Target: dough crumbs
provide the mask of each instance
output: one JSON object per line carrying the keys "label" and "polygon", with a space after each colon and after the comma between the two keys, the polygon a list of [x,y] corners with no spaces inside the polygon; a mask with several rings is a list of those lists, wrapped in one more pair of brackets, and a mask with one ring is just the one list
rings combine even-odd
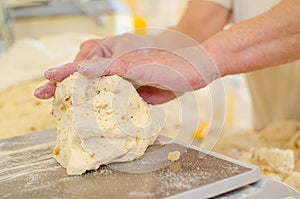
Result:
{"label": "dough crumbs", "polygon": [[178,151],[172,151],[174,152],[169,152],[168,155],[168,160],[174,162],[179,160],[180,158],[180,152]]}

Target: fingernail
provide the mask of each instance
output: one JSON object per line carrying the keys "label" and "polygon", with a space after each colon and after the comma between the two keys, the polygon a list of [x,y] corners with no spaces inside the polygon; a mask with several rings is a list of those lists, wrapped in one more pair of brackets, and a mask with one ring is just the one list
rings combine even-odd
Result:
{"label": "fingernail", "polygon": [[42,87],[37,88],[34,92],[34,96],[38,98],[41,98],[41,93]]}
{"label": "fingernail", "polygon": [[84,66],[86,65],[82,65],[77,69],[79,73],[84,74],[88,71],[88,67]]}
{"label": "fingernail", "polygon": [[50,79],[52,79],[53,75],[57,70],[57,68],[51,68],[47,70],[46,70],[44,74],[45,78]]}
{"label": "fingernail", "polygon": [[34,96],[41,99],[48,99],[52,97],[54,95],[56,87],[55,85],[47,84],[44,85],[38,88],[34,91]]}

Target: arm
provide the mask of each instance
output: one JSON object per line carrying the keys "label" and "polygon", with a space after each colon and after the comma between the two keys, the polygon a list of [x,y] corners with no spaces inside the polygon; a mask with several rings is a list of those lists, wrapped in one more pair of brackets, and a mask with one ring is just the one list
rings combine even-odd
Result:
{"label": "arm", "polygon": [[283,0],[282,2],[267,12],[257,17],[244,21],[233,26],[231,28],[221,32],[203,43],[203,45],[207,52],[215,62],[219,68],[223,76],[226,75],[247,72],[285,63],[291,62],[300,58],[300,19],[299,15],[300,5],[300,0]]}
{"label": "arm", "polygon": [[212,2],[199,0],[190,1],[184,14],[182,18],[179,23],[174,27],[170,29],[172,29],[182,33],[194,39],[200,43],[222,30],[224,26],[228,20],[230,14],[230,10],[222,6]]}
{"label": "arm", "polygon": [[[192,38],[200,43],[213,35],[223,29],[224,26],[228,19],[230,12],[229,8],[226,8],[213,2],[198,0],[191,0],[189,3],[186,11],[179,24],[171,29],[182,33]],[[35,96],[44,99],[48,99],[54,95],[56,82],[62,81],[77,70],[71,64],[67,64],[57,69],[51,69],[45,72],[46,78],[51,81],[46,84],[35,91]],[[80,47],[80,51],[75,58],[75,62],[80,62],[91,58],[96,55],[99,57],[110,58],[113,52],[112,48],[107,49],[106,46],[100,45],[105,40],[94,39],[83,43]],[[172,41],[167,43],[175,44],[179,48],[183,48],[189,46],[189,44],[180,43],[180,41],[176,38],[172,40],[174,33],[169,33],[166,31],[160,35],[159,43],[163,43],[165,41]],[[119,42],[121,46],[122,44],[125,48],[137,42],[137,39],[133,38],[133,36],[128,35],[124,37],[120,36]],[[137,44],[141,44],[140,38]],[[119,45],[116,49],[120,49]]]}
{"label": "arm", "polygon": [[[230,74],[240,73],[254,70],[278,64],[289,62],[300,58],[300,18],[297,16],[300,5],[300,0],[283,0],[282,3],[272,9],[268,12],[260,16],[240,23],[227,30],[221,32],[204,42],[203,45],[206,51],[218,66],[218,70],[214,70],[212,62],[205,53],[197,54],[195,47],[185,48],[180,52],[195,60],[193,62],[197,67],[197,72],[191,63],[180,60],[176,56],[163,52],[137,52],[119,59],[110,64],[111,59],[100,59],[101,63],[94,62],[81,65],[76,69],[84,75],[93,77],[97,76],[118,74],[135,82],[139,85],[148,85],[152,89],[147,90],[143,96],[145,100],[153,104],[166,102],[175,96],[164,98],[165,91],[170,92],[174,91],[182,93],[191,89],[198,89],[203,87],[218,77]],[[48,73],[47,78],[51,81],[62,81],[65,77],[61,73],[61,69],[57,68]],[[43,96],[50,97],[52,94],[43,95],[47,92],[45,88],[41,88],[36,92],[36,96]],[[183,81],[176,76],[181,75]],[[161,92],[160,88],[168,89]],[[60,80],[54,77],[64,77]],[[168,67],[161,67],[162,64]],[[76,65],[75,62],[70,65]]]}
{"label": "arm", "polygon": [[[192,38],[200,43],[223,29],[224,26],[228,20],[230,13],[230,9],[209,1],[201,0],[191,0],[182,18],[178,24],[170,29],[177,31],[186,35]],[[150,35],[139,38],[140,37],[135,38],[134,35],[130,34],[120,35],[116,43],[120,43],[117,49],[126,48],[126,46],[135,45],[141,46],[142,42],[150,42],[155,40],[160,43],[167,41],[173,40],[178,42],[171,42],[174,46],[174,48],[183,48],[189,45],[182,42],[176,38],[175,34],[167,30],[160,34],[157,38]],[[80,47],[80,52],[76,55],[75,61],[82,61],[87,59],[91,59],[95,55],[99,57],[111,57],[115,50],[113,48],[107,49],[101,45],[106,39],[94,39],[84,42]]]}

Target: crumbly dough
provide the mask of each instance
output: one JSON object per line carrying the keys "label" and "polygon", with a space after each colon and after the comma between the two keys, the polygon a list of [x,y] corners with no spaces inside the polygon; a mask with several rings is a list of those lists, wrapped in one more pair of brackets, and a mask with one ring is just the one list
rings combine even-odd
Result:
{"label": "crumbly dough", "polygon": [[56,91],[53,103],[54,115],[58,122],[56,146],[54,150],[54,157],[62,166],[66,168],[69,175],[79,175],[88,170],[95,170],[101,165],[116,162],[120,162],[131,161],[142,156],[149,145],[153,144],[157,137],[161,129],[161,124],[152,117],[150,106],[140,97],[131,83],[116,75],[92,79],[88,79],[77,72],[58,85]]}
{"label": "crumbly dough", "polygon": [[51,100],[40,100],[34,97],[33,93],[34,89],[46,82],[44,79],[36,79],[31,81],[25,82],[21,84],[7,88],[6,90],[0,91],[0,139],[9,138],[9,137],[18,136],[30,133],[44,130],[56,127],[56,122],[54,118],[50,114],[52,107]]}
{"label": "crumbly dough", "polygon": [[290,140],[288,144],[288,148],[292,149],[294,151],[295,161],[295,171],[300,171],[300,131],[299,131],[295,133],[294,133],[293,137]]}
{"label": "crumbly dough", "polygon": [[168,160],[174,162],[180,159],[180,152],[178,151],[172,151],[174,152],[169,152],[168,155]]}
{"label": "crumbly dough", "polygon": [[242,156],[238,159],[260,166],[262,173],[267,176],[274,178],[288,184],[293,187],[300,191],[300,173],[299,175],[300,167],[300,123],[295,121],[290,121],[282,121],[274,122],[270,124],[265,128],[260,131],[256,132],[249,132],[249,134],[253,134],[257,136],[258,141],[255,147],[249,152],[244,152]]}
{"label": "crumbly dough", "polygon": [[262,172],[267,174],[271,172],[279,173],[281,174],[288,175],[292,173],[294,169],[294,155],[293,151],[288,149],[284,150],[276,148],[269,148],[261,147],[263,148],[258,148],[251,151],[250,153],[246,154],[239,159],[253,164],[260,165],[262,169]]}
{"label": "crumbly dough", "polygon": [[291,186],[300,191],[300,173],[298,172],[293,172],[293,173],[284,179],[283,182]]}
{"label": "crumbly dough", "polygon": [[265,128],[258,132],[259,139],[260,141],[260,145],[266,147],[281,148],[283,149],[290,148],[288,145],[293,136],[298,132],[300,132],[300,123],[295,121],[280,121],[272,123]]}

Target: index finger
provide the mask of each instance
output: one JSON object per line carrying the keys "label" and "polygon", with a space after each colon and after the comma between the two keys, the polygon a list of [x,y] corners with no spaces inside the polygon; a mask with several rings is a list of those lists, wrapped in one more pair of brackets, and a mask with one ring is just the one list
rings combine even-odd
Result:
{"label": "index finger", "polygon": [[44,75],[49,81],[56,82],[60,82],[67,78],[68,77],[72,74],[77,71],[76,63],[68,63],[59,67],[51,68],[45,71]]}

